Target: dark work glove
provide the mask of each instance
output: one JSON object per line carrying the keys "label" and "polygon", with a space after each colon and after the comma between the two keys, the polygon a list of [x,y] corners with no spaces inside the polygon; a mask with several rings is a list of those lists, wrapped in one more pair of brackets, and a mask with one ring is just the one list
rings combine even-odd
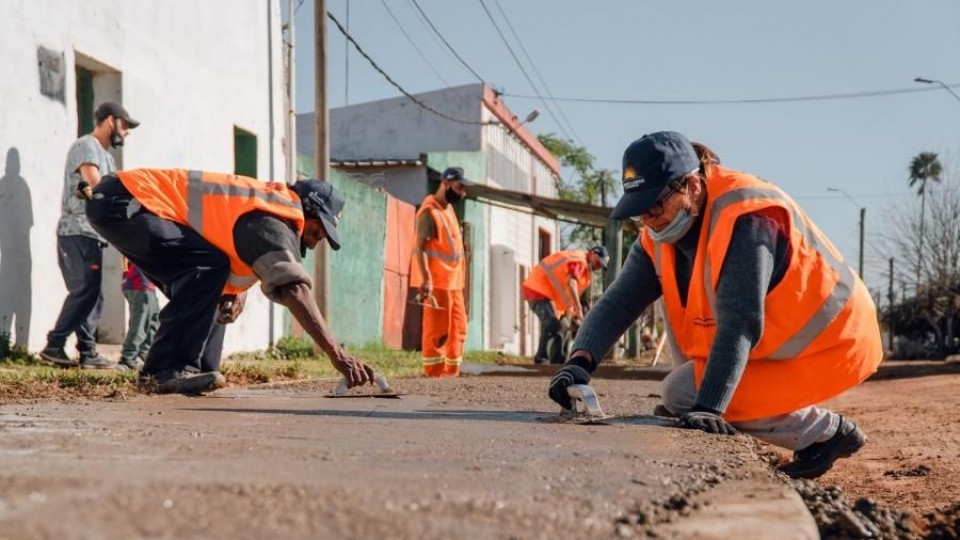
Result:
{"label": "dark work glove", "polygon": [[578,357],[571,360],[560,369],[556,373],[552,379],[548,391],[548,396],[557,403],[564,409],[569,410],[573,405],[570,397],[567,392],[567,388],[572,385],[581,384],[589,384],[591,378],[590,371],[593,367],[590,361],[582,357]]}
{"label": "dark work glove", "polygon": [[738,433],[736,429],[722,418],[720,414],[714,411],[695,407],[693,410],[682,415],[679,420],[680,427],[690,429],[697,429],[707,433],[728,435],[732,435]]}
{"label": "dark work glove", "polygon": [[83,200],[88,200],[88,201],[93,199],[92,189],[88,182],[81,180],[78,184],[75,191],[75,195],[79,198]]}

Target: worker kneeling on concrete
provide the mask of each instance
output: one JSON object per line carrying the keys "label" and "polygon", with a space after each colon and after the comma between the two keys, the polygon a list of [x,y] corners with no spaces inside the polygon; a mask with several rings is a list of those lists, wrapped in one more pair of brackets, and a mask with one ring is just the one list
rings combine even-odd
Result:
{"label": "worker kneeling on concrete", "polygon": [[749,174],[721,167],[715,154],[704,145],[693,146],[682,134],[660,131],[643,137],[627,147],[623,159],[623,196],[611,217],[635,219],[644,225],[641,240],[633,246],[620,276],[585,318],[569,361],[553,378],[548,394],[563,407],[571,408],[566,389],[570,384],[585,384],[610,347],[653,301],[662,296],[666,308],[667,332],[675,367],[662,383],[662,403],[683,427],[729,435],[739,430],[770,443],[795,451],[793,461],[780,468],[791,477],[815,478],[829,470],[837,459],[851,455],[863,446],[867,438],[853,421],[816,405],[854,387],[875,372],[883,356],[876,310],[865,285],[842,259],[835,248],[794,201],[774,185]]}
{"label": "worker kneeling on concrete", "polygon": [[582,321],[584,312],[580,299],[582,295],[591,285],[593,272],[607,267],[609,255],[605,247],[598,245],[584,251],[561,251],[548,255],[536,265],[523,284],[523,293],[532,310],[539,319],[541,328],[539,343],[534,359],[536,364],[563,363],[561,315],[567,314],[574,324],[578,324]]}
{"label": "worker kneeling on concrete", "polygon": [[331,184],[314,180],[299,181],[293,186],[262,182],[241,176],[184,170],[139,169],[108,175],[96,186],[85,209],[93,228],[156,283],[170,299],[161,311],[159,328],[137,382],[141,390],[163,393],[197,393],[221,387],[225,382],[219,371],[202,371],[201,356],[216,319],[229,323],[238,313],[220,314],[221,298],[240,295],[259,280],[266,297],[287,307],[304,329],[321,347],[351,386],[373,382],[373,370],[344,351],[322,317],[311,293],[311,278],[299,263],[302,256],[325,238],[335,251],[340,247],[336,228],[344,200]]}

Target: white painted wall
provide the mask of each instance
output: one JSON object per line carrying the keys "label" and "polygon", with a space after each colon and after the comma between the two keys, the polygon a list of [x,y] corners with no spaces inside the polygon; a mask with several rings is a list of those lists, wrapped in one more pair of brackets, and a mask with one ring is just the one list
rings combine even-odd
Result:
{"label": "white painted wall", "polygon": [[[487,157],[487,183],[505,189],[552,197],[556,196],[555,177],[548,167],[506,130],[500,126],[490,125],[483,127],[484,151]],[[535,352],[539,335],[539,323],[524,300],[520,290],[519,278],[507,280],[501,275],[507,270],[490,266],[486,275],[488,291],[495,295],[504,282],[517,283],[516,290],[506,294],[513,302],[487,302],[485,308],[485,328],[503,328],[502,320],[517,321],[516,330],[509,336],[491,330],[486,341],[489,347],[512,354],[531,355]],[[550,232],[552,239],[551,252],[556,250],[558,226],[556,221],[539,217],[527,212],[489,205],[488,212],[489,233],[487,237],[489,253],[505,248],[513,252],[515,266],[512,272],[519,277],[520,265],[530,269],[539,262],[539,232],[541,228]],[[519,316],[520,310],[525,310],[525,325]],[[488,120],[493,114],[485,111]],[[521,342],[526,346],[521,351]]]}
{"label": "white painted wall", "polygon": [[[278,0],[137,0],[6,0],[0,3],[0,33],[3,37],[0,120],[0,152],[7,154],[14,148],[19,157],[19,177],[26,181],[29,204],[35,221],[29,232],[30,286],[29,348],[35,351],[44,345],[46,332],[53,326],[66,292],[56,261],[56,223],[59,216],[64,162],[67,149],[77,136],[75,53],[90,57],[122,73],[122,104],[141,125],[131,133],[123,150],[123,167],[178,167],[233,172],[233,133],[234,125],[258,135],[258,177],[265,180],[272,175],[281,179],[284,169],[280,13]],[[268,343],[268,302],[257,289],[252,291],[243,317],[228,330],[225,352],[265,348]],[[39,45],[65,54],[65,104],[40,94],[36,52]],[[282,330],[282,315],[276,307],[275,336]],[[111,284],[107,292],[116,300],[118,285]],[[271,109],[275,133],[270,141]]]}

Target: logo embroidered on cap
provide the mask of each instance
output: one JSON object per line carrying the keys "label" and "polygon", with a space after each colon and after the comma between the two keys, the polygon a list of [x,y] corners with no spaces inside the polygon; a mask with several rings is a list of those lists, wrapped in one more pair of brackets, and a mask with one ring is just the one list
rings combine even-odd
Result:
{"label": "logo embroidered on cap", "polygon": [[623,173],[623,188],[627,190],[635,188],[644,183],[645,179],[641,176],[639,176],[635,169],[631,167],[627,167]]}

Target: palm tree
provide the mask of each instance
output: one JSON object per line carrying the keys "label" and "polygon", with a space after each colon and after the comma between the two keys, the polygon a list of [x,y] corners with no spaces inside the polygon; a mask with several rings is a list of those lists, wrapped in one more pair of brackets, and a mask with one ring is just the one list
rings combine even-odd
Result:
{"label": "palm tree", "polygon": [[918,186],[917,193],[921,198],[921,214],[917,261],[917,284],[919,285],[921,265],[922,263],[922,251],[924,235],[925,211],[925,196],[928,179],[936,182],[940,182],[940,176],[942,172],[942,166],[935,152],[922,152],[911,160],[909,168],[909,187]]}

